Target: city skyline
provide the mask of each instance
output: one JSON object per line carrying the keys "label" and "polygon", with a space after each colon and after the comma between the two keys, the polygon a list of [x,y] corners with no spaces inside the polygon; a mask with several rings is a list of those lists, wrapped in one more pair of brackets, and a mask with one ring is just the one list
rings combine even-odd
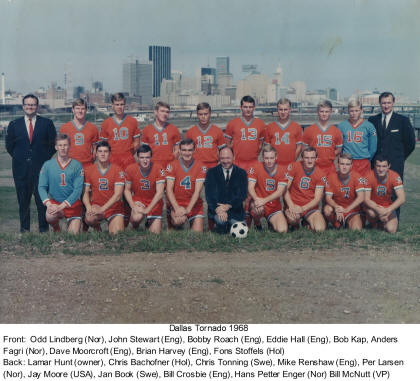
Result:
{"label": "city skyline", "polygon": [[246,76],[241,70],[242,64],[257,64],[260,71],[271,77],[279,63],[283,69],[285,85],[297,81],[306,81],[308,89],[337,88],[346,97],[357,90],[374,89],[401,92],[416,99],[420,98],[420,53],[417,48],[419,44],[420,27],[416,21],[420,6],[418,2],[410,0],[398,2],[358,0],[344,3],[322,0],[315,3],[299,0],[293,2],[264,0],[257,5],[248,0],[223,2],[218,0],[212,2],[185,0],[177,2],[158,0],[152,2],[124,0],[117,4],[108,0],[84,2],[77,0],[70,2],[3,0],[0,6],[0,21],[3,31],[1,46],[0,71],[6,73],[6,88],[21,91],[33,91],[41,86],[46,87],[53,81],[63,85],[65,65],[70,68],[73,86],[88,85],[92,81],[102,81],[107,91],[121,91],[122,81],[121,65],[125,58],[132,55],[148,59],[148,45],[170,46],[172,50],[172,69],[181,71],[187,76],[193,76],[203,66],[216,67],[216,56],[230,56],[230,69],[235,83]]}

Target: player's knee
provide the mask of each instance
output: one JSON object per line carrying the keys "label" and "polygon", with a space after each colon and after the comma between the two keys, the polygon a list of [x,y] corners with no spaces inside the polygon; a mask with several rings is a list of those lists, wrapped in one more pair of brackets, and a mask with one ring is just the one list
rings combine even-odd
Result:
{"label": "player's knee", "polygon": [[326,218],[330,217],[333,212],[333,208],[329,205],[325,205],[323,211]]}

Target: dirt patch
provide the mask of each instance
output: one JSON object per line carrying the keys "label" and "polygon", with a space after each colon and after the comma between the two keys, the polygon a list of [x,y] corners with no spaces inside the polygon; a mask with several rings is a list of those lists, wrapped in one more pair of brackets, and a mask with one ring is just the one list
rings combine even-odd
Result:
{"label": "dirt patch", "polygon": [[339,250],[322,252],[304,251],[288,252],[280,250],[254,253],[193,253],[153,254],[135,253],[118,256],[77,256],[55,255],[40,257],[1,256],[0,323],[170,323],[175,322],[198,323],[222,323],[233,322],[256,323],[420,323],[420,264],[417,253],[395,253],[357,251],[345,252]]}

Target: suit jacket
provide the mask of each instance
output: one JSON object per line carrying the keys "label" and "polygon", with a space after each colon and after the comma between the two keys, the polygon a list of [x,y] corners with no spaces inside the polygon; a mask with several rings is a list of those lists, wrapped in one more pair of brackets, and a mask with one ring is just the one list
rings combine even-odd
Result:
{"label": "suit jacket", "polygon": [[247,196],[248,183],[247,182],[247,174],[245,170],[234,165],[231,174],[229,183],[226,187],[226,183],[221,163],[207,171],[205,183],[205,193],[208,206],[208,212],[210,216],[214,216],[216,214],[215,210],[219,203],[232,205],[232,207],[228,212],[228,219],[233,218],[237,220],[245,220],[245,213],[243,203]]}
{"label": "suit jacket", "polygon": [[6,143],[6,148],[8,152],[12,157],[12,165],[13,175],[16,180],[24,180],[29,176],[38,176],[43,163],[51,158],[55,152],[55,144],[56,130],[54,125],[51,120],[37,115],[32,142],[29,141],[29,137],[25,123],[24,117],[22,117],[10,122],[7,130]]}
{"label": "suit jacket", "polygon": [[369,118],[369,121],[374,125],[377,132],[378,142],[377,150],[376,154],[382,154],[389,158],[391,163],[391,168],[403,176],[404,164],[405,159],[409,156],[414,149],[416,144],[414,130],[410,122],[409,118],[394,112],[393,112],[386,130],[384,132],[382,125],[382,113]]}

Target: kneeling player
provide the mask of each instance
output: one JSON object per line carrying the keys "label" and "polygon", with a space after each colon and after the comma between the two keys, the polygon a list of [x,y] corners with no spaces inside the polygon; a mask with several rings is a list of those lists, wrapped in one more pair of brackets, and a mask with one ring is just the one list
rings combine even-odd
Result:
{"label": "kneeling player", "polygon": [[67,231],[76,234],[79,232],[81,224],[82,206],[80,199],[83,187],[83,171],[81,163],[69,157],[70,143],[70,136],[63,134],[57,134],[55,148],[57,151],[57,157],[51,159],[44,163],[40,173],[38,189],[41,200],[47,206],[46,217],[47,222],[52,226],[55,232],[60,231],[59,220],[64,217],[67,219]]}
{"label": "kneeling player", "polygon": [[[398,221],[396,209],[405,203],[405,193],[401,177],[395,171],[391,170],[389,160],[381,155],[375,156],[375,166],[373,171],[371,171],[368,177],[368,184],[366,188],[365,197],[366,212],[368,221],[375,227],[382,228],[386,231],[394,234],[398,228]],[[392,194],[394,190],[396,197],[395,201],[392,201]]]}
{"label": "kneeling player", "polygon": [[124,173],[120,167],[116,164],[111,164],[110,161],[111,148],[108,142],[103,141],[97,144],[96,153],[97,162],[86,169],[85,178],[85,188],[83,198],[83,202],[86,208],[85,221],[87,225],[93,226],[98,228],[101,221],[105,219],[108,221],[108,229],[110,234],[116,234],[124,229],[124,213],[123,204],[121,200],[124,188]]}
{"label": "kneeling player", "polygon": [[204,227],[203,221],[204,217],[203,202],[201,198],[201,191],[203,187],[206,175],[206,167],[200,162],[193,159],[195,144],[193,140],[186,139],[180,142],[180,158],[168,164],[166,177],[167,185],[168,213],[170,210],[170,223],[176,227],[181,227],[188,219],[192,230],[198,232],[202,232]]}
{"label": "kneeling player", "polygon": [[287,206],[285,213],[288,223],[297,228],[302,219],[306,221],[312,230],[319,231],[325,231],[326,224],[322,214],[319,210],[318,206],[323,196],[325,185],[325,180],[324,173],[319,170],[315,165],[317,158],[317,152],[315,148],[308,146],[301,151],[302,161],[290,164],[286,176],[288,179],[288,188],[284,197]]}
{"label": "kneeling player", "polygon": [[134,228],[138,228],[141,222],[146,218],[146,226],[150,232],[158,234],[161,232],[162,222],[163,200],[162,199],[165,187],[165,171],[156,163],[152,163],[152,149],[147,144],[142,144],[138,149],[136,153],[138,162],[129,166],[126,171],[126,187],[124,193],[125,197],[131,208],[131,213],[130,220]]}
{"label": "kneeling player", "polygon": [[281,168],[277,163],[277,152],[275,148],[270,145],[266,145],[262,150],[262,154],[263,162],[257,164],[249,169],[248,178],[248,192],[252,198],[251,205],[251,212],[254,216],[261,217],[265,217],[267,221],[273,230],[279,232],[287,232],[287,222],[282,210],[282,206],[280,198],[285,192],[287,184],[287,180],[284,173]]}
{"label": "kneeling player", "polygon": [[338,160],[338,171],[335,173],[330,173],[327,178],[327,184],[325,193],[327,205],[324,206],[324,214],[328,221],[332,223],[334,227],[347,226],[352,230],[361,230],[363,225],[360,213],[362,204],[364,200],[364,194],[366,179],[361,177],[357,172],[352,171],[352,156],[347,153],[340,153]]}

